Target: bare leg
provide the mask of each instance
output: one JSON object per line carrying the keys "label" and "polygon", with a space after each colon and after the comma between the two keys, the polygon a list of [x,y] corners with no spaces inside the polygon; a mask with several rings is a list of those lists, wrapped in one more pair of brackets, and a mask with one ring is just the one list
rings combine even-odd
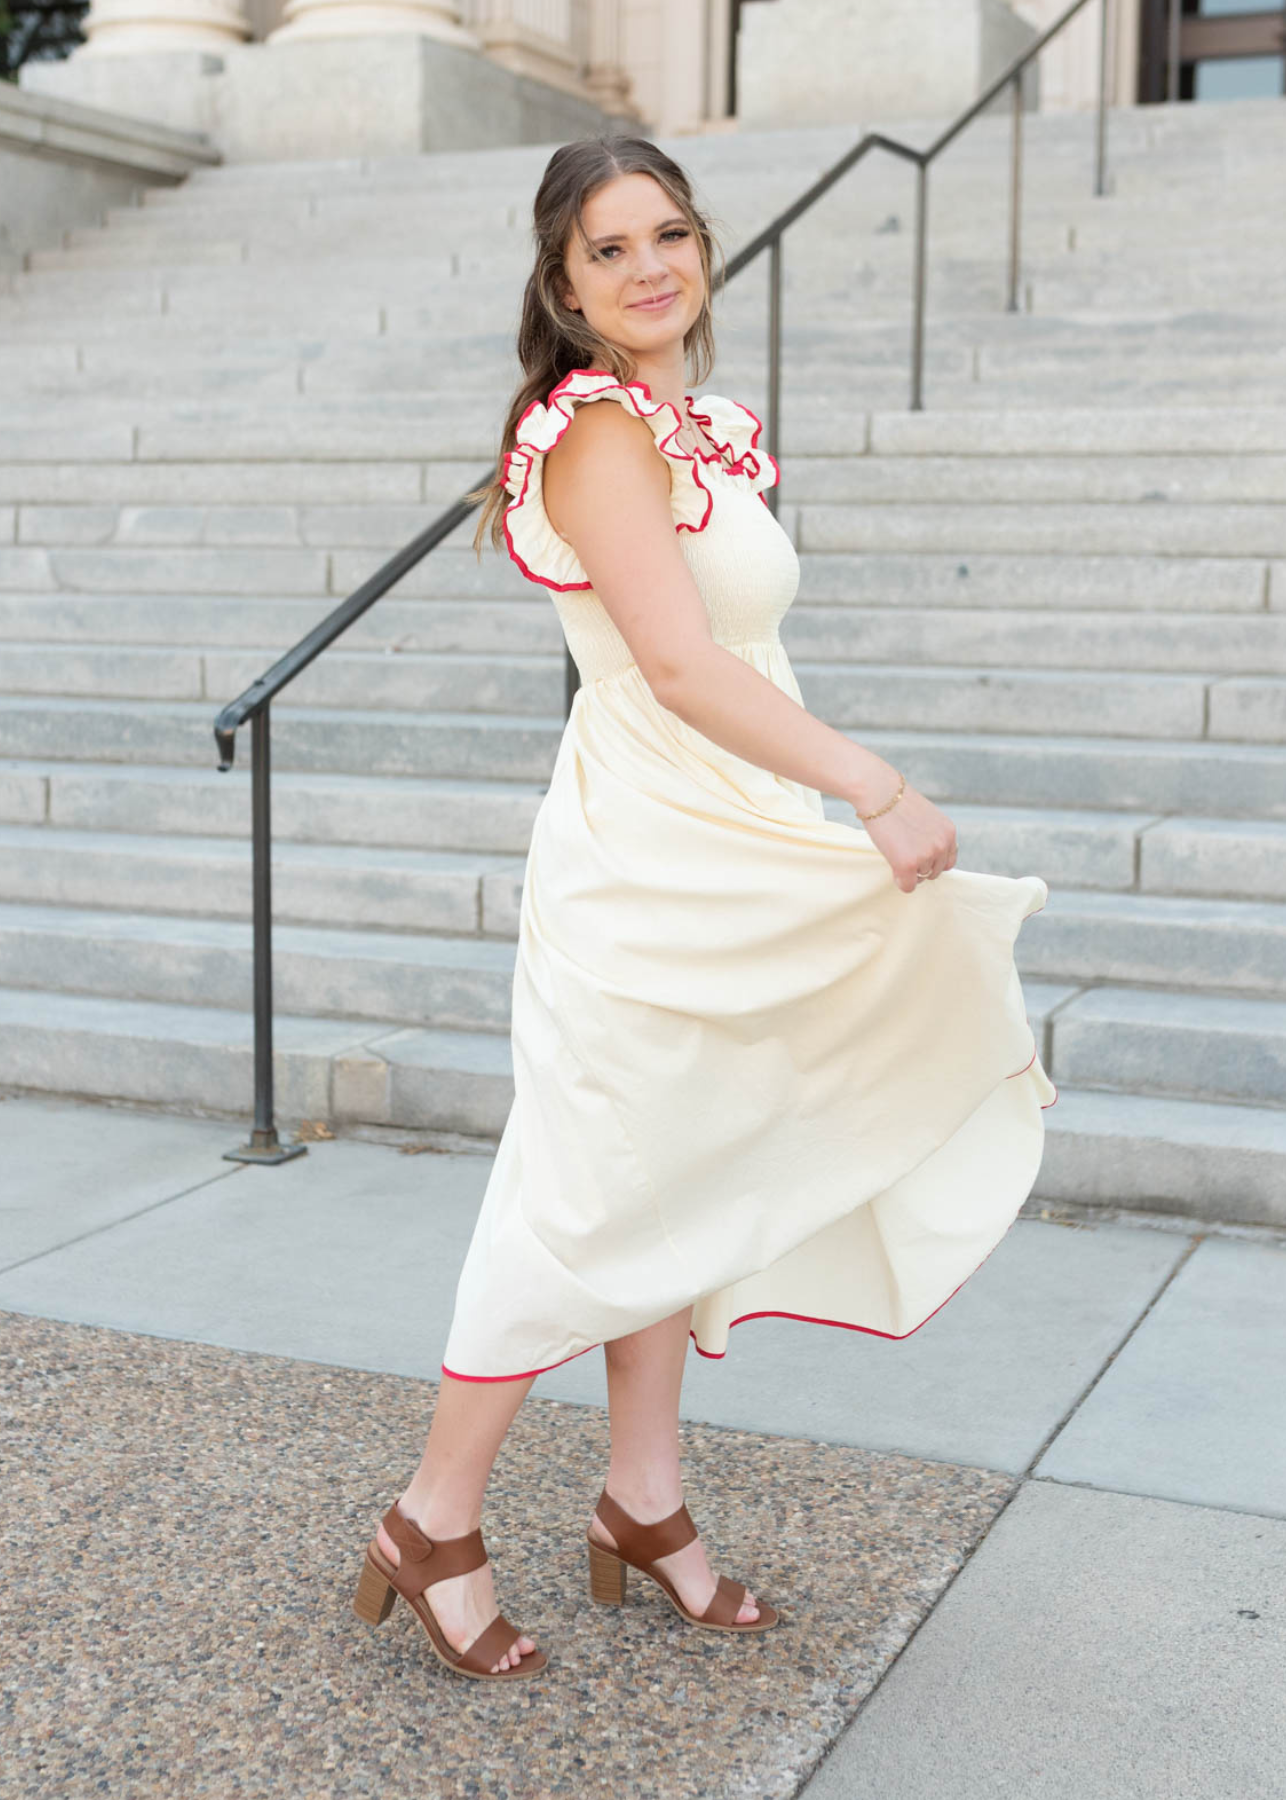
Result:
{"label": "bare leg", "polygon": [[[443,1375],[424,1453],[417,1472],[398,1501],[399,1508],[430,1537],[445,1539],[462,1535],[480,1526],[484,1493],[495,1456],[534,1378],[472,1383]],[[432,1584],[428,1601],[447,1639],[457,1651],[468,1647],[497,1613],[490,1562],[481,1569]],[[495,1671],[514,1666],[537,1646],[524,1633],[493,1667]],[[381,1525],[377,1532],[378,1547],[395,1567],[401,1559],[397,1548]]]}
{"label": "bare leg", "polygon": [[[678,1439],[678,1407],[692,1311],[691,1306],[654,1325],[605,1344],[610,1417],[611,1451],[606,1486],[610,1494],[640,1523],[653,1523],[673,1513],[683,1502]],[[699,1616],[709,1604],[717,1587],[700,1538],[681,1550],[657,1560],[657,1568],[672,1580],[688,1610]],[[749,1623],[760,1615],[753,1593],[748,1591],[736,1620]],[[616,1542],[595,1513],[592,1530],[600,1543],[612,1549]]]}

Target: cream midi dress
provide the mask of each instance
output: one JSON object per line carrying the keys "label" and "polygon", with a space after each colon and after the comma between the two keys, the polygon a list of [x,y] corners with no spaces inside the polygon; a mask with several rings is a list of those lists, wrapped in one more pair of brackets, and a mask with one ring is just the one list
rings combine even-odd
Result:
{"label": "cream midi dress", "polygon": [[693,1304],[692,1336],[703,1355],[722,1356],[733,1323],[772,1315],[904,1338],[937,1311],[1001,1240],[1033,1186],[1044,1148],[1043,1110],[1058,1097],[1038,1058],[1012,951],[1020,925],[1047,902],[1046,882],[952,868],[904,893],[862,825],[828,820],[820,793],[724,750],[657,701],[566,540],[555,532],[542,506],[542,463],[580,405],[609,400],[646,421],[670,467],[674,524],[716,640],[798,701],[803,698],[777,629],[798,589],[797,554],[762,495],[780,476],[750,409],[719,395],[685,396],[685,406],[721,456],[680,448],[677,409],[599,369],[575,369],[524,414],[505,466],[507,546],[526,576],[549,589],[581,680],[534,823],[523,886],[512,998],[513,1097],[460,1276],[442,1370],[463,1379],[498,1380],[539,1372]]}

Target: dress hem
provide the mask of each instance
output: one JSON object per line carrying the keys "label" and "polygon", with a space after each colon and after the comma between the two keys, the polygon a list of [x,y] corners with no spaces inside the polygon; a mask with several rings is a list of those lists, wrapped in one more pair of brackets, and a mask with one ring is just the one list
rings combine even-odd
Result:
{"label": "dress hem", "polygon": [[[874,1335],[889,1341],[904,1341],[935,1317],[961,1290],[993,1254],[998,1244],[934,1309],[906,1333],[896,1334],[849,1322],[772,1309],[748,1313],[728,1321],[728,1330],[741,1323],[760,1318],[781,1318]],[[531,1379],[603,1346],[601,1341],[537,1369],[506,1375],[471,1375],[452,1370],[443,1361],[440,1372],[455,1380],[483,1383]],[[698,1354],[709,1360],[721,1360],[728,1352],[704,1350],[691,1329],[689,1333]],[[1005,1079],[1013,1079],[1027,1071],[1038,1054],[1034,1048],[1032,1057],[1023,1069]],[[1057,1086],[1054,1083],[1055,1099],[1042,1104],[1041,1111],[1047,1110],[1057,1102]]]}

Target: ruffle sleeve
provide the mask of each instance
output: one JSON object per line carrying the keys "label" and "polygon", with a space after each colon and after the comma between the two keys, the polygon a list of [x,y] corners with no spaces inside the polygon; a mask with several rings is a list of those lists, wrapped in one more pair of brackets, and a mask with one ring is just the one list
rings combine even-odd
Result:
{"label": "ruffle sleeve", "polygon": [[[646,382],[621,383],[607,371],[576,368],[552,388],[546,403],[532,402],[518,422],[515,447],[505,455],[503,483],[513,497],[503,513],[503,527],[510,555],[529,579],[561,592],[593,586],[571,545],[553,529],[543,503],[543,468],[545,455],[558,442],[580,404],[611,397],[649,425],[659,451],[671,463],[671,499],[676,531],[699,532],[705,528],[713,508],[713,495],[698,463],[718,462],[716,458],[684,449],[674,442],[683,425],[673,404],[654,399]],[[736,471],[765,486],[777,479],[776,463],[753,448],[760,424],[748,410],[716,396],[702,396],[699,405],[705,410],[695,415],[714,443],[725,437],[737,455]],[[705,426],[706,409],[715,421],[714,431]],[[762,484],[756,479],[761,469],[766,470]],[[687,400],[689,412],[698,403]]]}
{"label": "ruffle sleeve", "polygon": [[[726,468],[728,473],[745,477],[757,492],[777,484],[780,474],[778,462],[765,450],[758,447],[763,431],[762,422],[749,408],[724,396],[706,394],[686,401],[688,412],[718,449],[735,460]],[[704,462],[715,460],[698,451]]]}

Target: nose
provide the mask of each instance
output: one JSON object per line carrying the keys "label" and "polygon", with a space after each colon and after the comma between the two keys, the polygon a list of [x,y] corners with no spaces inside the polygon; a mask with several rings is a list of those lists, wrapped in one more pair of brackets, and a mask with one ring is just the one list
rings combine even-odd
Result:
{"label": "nose", "polygon": [[650,245],[637,254],[634,260],[631,272],[634,278],[651,288],[664,279],[667,273],[667,267],[664,261]]}

